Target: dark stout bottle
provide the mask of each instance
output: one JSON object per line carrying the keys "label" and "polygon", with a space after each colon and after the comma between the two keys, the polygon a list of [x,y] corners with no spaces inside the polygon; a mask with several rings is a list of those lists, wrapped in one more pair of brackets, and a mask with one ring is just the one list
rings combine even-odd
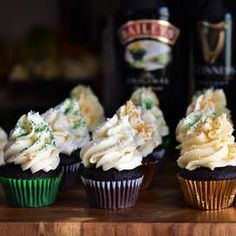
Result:
{"label": "dark stout bottle", "polygon": [[234,125],[236,125],[236,108],[235,104],[236,94],[236,27],[236,4],[235,0],[225,0],[225,7],[227,11],[227,22],[226,28],[227,26],[228,31],[227,31],[230,36],[232,32],[232,39],[227,38],[226,40],[227,47],[229,52],[228,53],[228,61],[230,61],[230,66],[231,68],[229,72],[230,72],[230,78],[229,85],[226,91],[227,93],[228,106],[232,113],[231,116],[234,122]]}
{"label": "dark stout bottle", "polygon": [[206,0],[202,5],[198,13],[199,17],[196,23],[195,33],[194,40],[194,73],[195,79],[196,89],[200,89],[209,87],[222,88],[227,90],[230,80],[232,72],[232,58],[231,54],[232,32],[232,22],[231,15],[225,11],[224,6],[223,0]]}

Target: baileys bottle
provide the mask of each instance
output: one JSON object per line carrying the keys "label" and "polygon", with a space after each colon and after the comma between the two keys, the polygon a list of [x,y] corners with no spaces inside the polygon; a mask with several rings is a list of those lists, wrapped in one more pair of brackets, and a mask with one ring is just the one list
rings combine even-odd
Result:
{"label": "baileys bottle", "polygon": [[178,37],[180,32],[178,28],[169,22],[170,16],[169,10],[162,2],[155,0],[124,0],[122,10],[123,8],[122,22],[118,30],[118,36],[122,46],[124,66],[123,80],[126,86],[127,98],[133,90],[141,86],[152,87],[153,90],[156,91],[161,100],[165,97],[168,96],[170,84],[171,83],[167,72],[172,59],[172,47],[175,43]]}

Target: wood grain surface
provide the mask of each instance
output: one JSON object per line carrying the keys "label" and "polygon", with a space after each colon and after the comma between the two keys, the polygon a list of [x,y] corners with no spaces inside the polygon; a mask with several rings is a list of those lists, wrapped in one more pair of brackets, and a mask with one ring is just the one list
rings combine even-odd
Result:
{"label": "wood grain surface", "polygon": [[[0,236],[37,235],[54,235],[58,236],[62,235],[105,236],[121,236],[128,235],[132,236],[151,235],[160,235],[193,236],[212,235],[217,236],[236,235],[236,208],[233,207],[225,210],[215,211],[203,211],[191,209],[185,206],[182,200],[173,165],[175,154],[172,153],[167,161],[162,165],[153,185],[151,189],[146,191],[141,192],[137,204],[134,208],[118,210],[107,210],[93,209],[89,208],[84,191],[79,182],[73,191],[60,193],[58,200],[55,204],[49,207],[33,209],[19,208],[11,208],[6,203],[2,189],[0,189]],[[172,159],[172,164],[169,160]]]}

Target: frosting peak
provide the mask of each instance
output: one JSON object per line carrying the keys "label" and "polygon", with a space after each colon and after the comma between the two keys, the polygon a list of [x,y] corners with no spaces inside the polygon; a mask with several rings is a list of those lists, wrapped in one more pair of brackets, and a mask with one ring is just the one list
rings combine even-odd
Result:
{"label": "frosting peak", "polygon": [[152,108],[154,106],[159,106],[159,100],[155,93],[153,92],[151,88],[142,87],[137,89],[133,92],[133,93],[131,97],[132,102],[137,106],[140,106],[145,108],[148,109]]}
{"label": "frosting peak", "polygon": [[[151,153],[156,146],[157,146],[153,139],[154,130],[152,126],[148,123],[143,120],[142,117],[141,112],[141,108],[136,107],[131,101],[127,101],[126,104],[121,107],[120,108],[117,112],[118,117],[120,118],[125,117],[127,116],[131,126],[135,130],[136,134],[136,141],[138,145],[138,149],[142,154],[144,157]],[[160,139],[157,140],[158,144]]]}
{"label": "frosting peak", "polygon": [[199,95],[199,94],[193,97],[193,100],[189,107],[187,109],[187,114],[189,114],[192,112],[199,110],[204,111],[208,109],[212,109],[218,115],[219,115],[226,112],[227,113],[229,112],[226,107],[227,104],[225,95],[223,90],[221,89],[208,89],[204,91],[203,92],[203,93]]}

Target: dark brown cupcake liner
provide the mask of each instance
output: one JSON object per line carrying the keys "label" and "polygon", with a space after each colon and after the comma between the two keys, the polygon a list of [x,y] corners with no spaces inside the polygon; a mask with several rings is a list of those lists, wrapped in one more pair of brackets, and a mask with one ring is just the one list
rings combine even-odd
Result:
{"label": "dark brown cupcake liner", "polygon": [[187,205],[194,208],[204,210],[218,210],[230,207],[233,203],[235,197],[236,191],[236,179],[222,180],[209,180],[205,181],[197,180],[191,180],[185,179],[181,177],[177,174],[177,178],[178,178],[184,199]]}
{"label": "dark brown cupcake liner", "polygon": [[164,149],[160,149],[162,150],[155,150],[151,153],[145,157],[143,158],[142,163],[142,164],[146,164],[148,165],[150,163],[156,162],[160,161],[158,162],[162,161],[163,157],[164,158],[166,150]]}
{"label": "dark brown cupcake liner", "polygon": [[151,162],[142,164],[143,171],[144,175],[143,181],[141,187],[141,191],[143,190],[147,190],[151,185],[153,181],[157,168],[159,162],[157,161],[153,162]]}
{"label": "dark brown cupcake liner", "polygon": [[81,163],[79,162],[74,164],[61,165],[61,170],[63,175],[62,179],[61,190],[63,191],[67,191],[71,189],[74,185],[76,181],[76,177],[77,178],[80,166]]}
{"label": "dark brown cupcake liner", "polygon": [[143,176],[136,179],[125,180],[121,181],[97,181],[88,179],[81,177],[83,183],[85,188],[90,206],[94,208],[113,209],[124,208],[128,208],[134,206],[137,200],[139,192],[142,182]]}

